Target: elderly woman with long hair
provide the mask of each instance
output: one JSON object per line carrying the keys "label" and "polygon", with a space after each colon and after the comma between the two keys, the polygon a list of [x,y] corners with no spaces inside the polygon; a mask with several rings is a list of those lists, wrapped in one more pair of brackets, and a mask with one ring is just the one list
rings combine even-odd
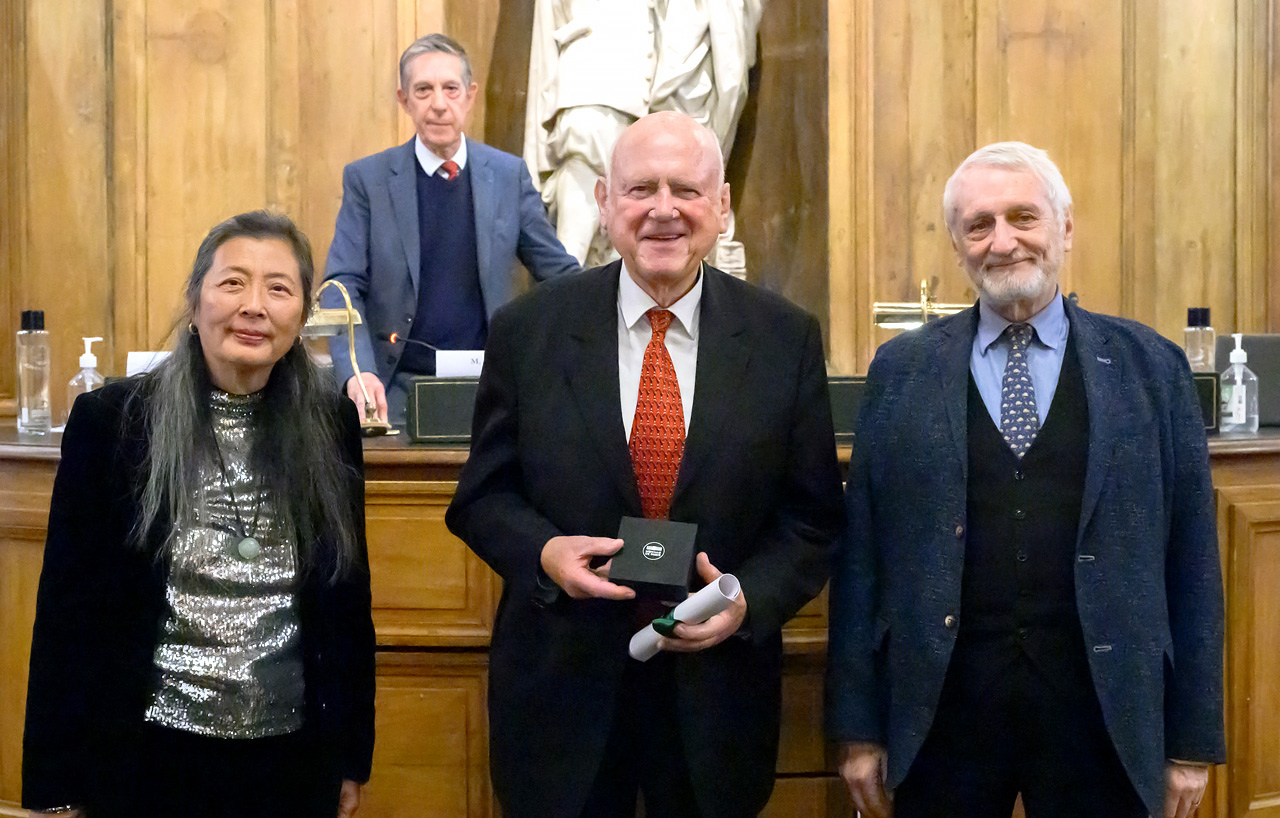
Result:
{"label": "elderly woman with long hair", "polygon": [[368,779],[373,745],[374,643],[364,530],[362,455],[356,409],[309,360],[299,335],[312,303],[314,269],[309,242],[287,217],[259,211],[236,216],[214,227],[200,246],[186,287],[183,323],[171,355],[150,374],[111,384],[77,399],[66,427],[53,493],[31,654],[23,765],[23,803],[32,812],[97,816],[349,816],[358,805],[360,784]]}

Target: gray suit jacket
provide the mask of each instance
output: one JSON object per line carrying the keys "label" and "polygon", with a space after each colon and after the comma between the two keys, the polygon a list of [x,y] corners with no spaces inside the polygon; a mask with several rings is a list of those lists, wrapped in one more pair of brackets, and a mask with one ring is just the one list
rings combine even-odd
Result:
{"label": "gray suit jacket", "polygon": [[[1166,759],[1223,762],[1223,594],[1207,446],[1188,364],[1181,350],[1141,324],[1085,311],[1066,303],[1085,384],[1090,436],[1076,552],[1075,591],[1091,674],[1109,734],[1136,789],[1154,816],[1163,814],[1163,771]],[[969,357],[977,325],[976,307],[885,343],[870,367],[845,494],[850,524],[836,557],[831,585],[826,730],[837,741],[872,741],[888,747],[890,788],[902,781],[931,727],[958,630],[944,625],[948,615],[959,616],[967,507],[967,408]]]}
{"label": "gray suit jacket", "polygon": [[[421,249],[413,138],[406,143],[353,162],[343,170],[343,198],[328,256],[325,278],[338,280],[346,287],[365,322],[356,328],[356,356],[362,371],[376,372],[384,385],[388,385],[405,347],[384,339],[393,331],[407,335],[417,308]],[[523,160],[468,138],[467,153],[472,182],[480,285],[488,317],[516,295],[516,261],[522,262],[537,281],[581,270],[556,238]],[[337,381],[344,384],[353,374],[345,333],[330,341]],[[324,306],[340,306],[341,297],[331,290],[325,293]]]}

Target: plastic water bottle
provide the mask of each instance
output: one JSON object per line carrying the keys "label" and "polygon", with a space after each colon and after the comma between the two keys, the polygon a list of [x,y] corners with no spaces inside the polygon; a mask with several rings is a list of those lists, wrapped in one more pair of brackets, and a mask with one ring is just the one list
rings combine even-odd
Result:
{"label": "plastic water bottle", "polygon": [[1210,308],[1188,308],[1187,326],[1184,332],[1184,347],[1192,372],[1215,373],[1215,332],[1210,323]]}
{"label": "plastic water bottle", "polygon": [[44,329],[44,313],[40,310],[28,310],[21,313],[21,328],[16,335],[17,366],[18,372],[18,406],[17,429],[20,439],[44,439],[50,435],[51,427],[50,382],[50,345],[48,332]]}

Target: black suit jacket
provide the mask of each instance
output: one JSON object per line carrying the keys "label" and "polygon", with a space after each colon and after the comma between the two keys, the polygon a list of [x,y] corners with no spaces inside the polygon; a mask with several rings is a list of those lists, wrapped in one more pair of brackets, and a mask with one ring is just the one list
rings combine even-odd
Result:
{"label": "black suit jacket", "polygon": [[[145,786],[148,771],[137,768],[143,716],[156,682],[153,654],[166,612],[166,562],[154,556],[169,526],[157,524],[145,552],[130,545],[129,534],[139,514],[138,500],[146,451],[145,393],[130,401],[141,382],[133,379],[83,395],[75,403],[62,440],[62,457],[54,484],[46,546],[38,594],[29,673],[23,761],[23,806],[34,809],[97,803],[117,796],[121,786]],[[364,544],[362,449],[354,404],[335,395],[333,412],[340,413],[345,457],[354,469],[350,491],[360,546],[355,567],[334,585],[322,563],[306,574],[298,594],[306,683],[306,721],[323,742],[334,773],[360,782],[369,779],[373,741],[374,649],[367,557]]]}
{"label": "black suit jacket", "polygon": [[[544,284],[494,316],[476,404],[472,452],[445,520],[506,581],[491,642],[490,695],[492,779],[507,816],[577,816],[594,779],[615,708],[615,690],[627,661],[634,603],[558,598],[539,605],[537,577],[543,545],[555,535],[616,536],[621,516],[643,516],[620,411],[617,292],[620,262]],[[772,789],[779,728],[781,625],[824,586],[830,544],[844,522],[820,331],[817,321],[791,304],[708,267],[702,294],[697,374],[692,415],[669,518],[698,524],[698,546],[720,570],[738,575],[748,603],[746,638],[734,637],[702,653],[677,657],[678,708],[692,781],[704,815],[752,814],[762,809]]]}

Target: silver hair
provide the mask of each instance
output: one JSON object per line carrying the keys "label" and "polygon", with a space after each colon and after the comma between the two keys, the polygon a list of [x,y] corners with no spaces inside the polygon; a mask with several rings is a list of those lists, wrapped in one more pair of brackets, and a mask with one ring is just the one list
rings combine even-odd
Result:
{"label": "silver hair", "polygon": [[[358,545],[357,521],[352,514],[359,472],[343,458],[343,439],[333,407],[336,391],[331,379],[314,365],[302,345],[296,342],[272,369],[254,425],[250,463],[277,504],[277,513],[295,535],[302,570],[320,570],[335,579],[353,567]],[[219,246],[234,238],[281,239],[290,245],[300,270],[305,316],[311,309],[314,268],[309,241],[286,215],[256,211],[233,217],[213,228],[200,246],[185,289],[185,302],[171,355],[153,371],[139,380],[131,400],[139,401],[147,419],[147,446],[139,516],[133,532],[135,546],[147,549],[155,526],[171,526],[191,518],[193,498],[200,496],[199,465],[214,455],[208,398],[212,385],[199,336],[187,329],[199,301],[202,284]],[[161,531],[163,543],[156,557],[166,556],[173,531]]]}
{"label": "silver hair", "polygon": [[442,53],[460,58],[462,69],[462,81],[465,88],[472,84],[473,73],[471,63],[465,50],[458,42],[441,33],[433,33],[419,38],[406,48],[399,59],[399,76],[400,88],[407,93],[407,70],[409,63],[421,55],[433,53]]}
{"label": "silver hair", "polygon": [[959,180],[966,171],[976,167],[997,168],[1012,171],[1030,172],[1039,179],[1052,208],[1058,225],[1062,226],[1072,207],[1072,197],[1061,173],[1046,151],[1021,142],[1009,141],[989,144],[971,153],[960,165],[946,182],[943,195],[943,209],[946,226],[953,240],[958,240],[958,230],[959,204],[956,200],[956,190]]}

